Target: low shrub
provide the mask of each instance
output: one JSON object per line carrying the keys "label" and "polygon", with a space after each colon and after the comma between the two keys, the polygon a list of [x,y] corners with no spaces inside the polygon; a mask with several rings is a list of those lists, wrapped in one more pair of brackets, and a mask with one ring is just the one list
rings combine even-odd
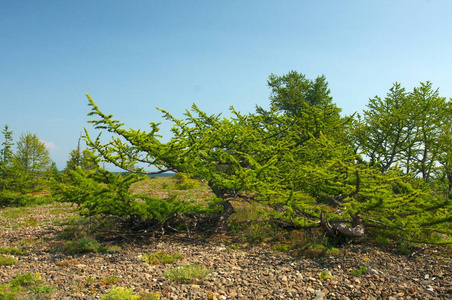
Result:
{"label": "low shrub", "polygon": [[[0,285],[0,299],[10,300],[23,299],[50,299],[53,292],[55,288],[45,284],[45,281],[41,277],[40,273],[33,273],[29,272],[27,273],[20,273],[6,285]],[[24,294],[27,297],[23,297]]]}
{"label": "low shrub", "polygon": [[162,251],[152,253],[148,254],[144,253],[142,256],[144,261],[149,264],[165,264],[172,263],[177,260],[183,258],[183,255],[182,255],[178,253],[173,253],[167,254],[166,252]]}
{"label": "low shrub", "polygon": [[319,277],[321,281],[328,280],[328,279],[332,279],[333,277],[333,276],[330,271],[326,270],[323,270],[320,274],[319,272]]}
{"label": "low shrub", "polygon": [[4,254],[19,255],[25,254],[26,251],[24,249],[20,249],[15,247],[0,247],[0,254]]}
{"label": "low shrub", "polygon": [[367,273],[367,267],[363,266],[360,266],[358,270],[352,270],[351,273],[353,275],[363,275]]}
{"label": "low shrub", "polygon": [[177,283],[189,283],[205,279],[210,273],[210,271],[202,265],[194,264],[188,264],[175,268],[169,269],[164,273],[165,277]]}
{"label": "low shrub", "polygon": [[18,263],[18,260],[11,256],[4,255],[0,255],[0,265],[3,266],[7,266],[14,265]]}
{"label": "low shrub", "polygon": [[91,252],[96,253],[98,252],[101,245],[99,242],[91,238],[87,237],[84,237],[80,239],[75,241],[68,241],[64,243],[62,251],[69,254],[82,253],[87,253]]}
{"label": "low shrub", "polygon": [[101,296],[101,299],[106,300],[156,300],[160,299],[161,295],[158,293],[146,293],[134,294],[132,288],[114,287],[108,293]]}

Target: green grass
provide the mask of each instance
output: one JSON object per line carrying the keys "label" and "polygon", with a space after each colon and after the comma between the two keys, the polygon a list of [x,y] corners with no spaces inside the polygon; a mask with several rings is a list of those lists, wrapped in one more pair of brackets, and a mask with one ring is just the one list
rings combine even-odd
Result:
{"label": "green grass", "polygon": [[6,254],[17,255],[21,255],[26,253],[25,249],[21,249],[14,247],[0,247],[0,254]]}
{"label": "green grass", "polygon": [[18,260],[13,257],[5,255],[0,255],[0,266],[7,266],[16,265],[18,262]]}
{"label": "green grass", "polygon": [[351,273],[353,275],[363,275],[367,273],[367,267],[363,266],[360,266],[358,270],[352,270]]}
{"label": "green grass", "polygon": [[62,250],[65,253],[71,254],[80,253],[96,253],[100,250],[99,249],[101,246],[99,242],[91,238],[87,237],[84,237],[80,239],[75,241],[68,241],[64,243]]}
{"label": "green grass", "polygon": [[328,280],[328,279],[332,279],[333,277],[333,276],[330,271],[326,270],[323,270],[320,274],[319,272],[319,277],[321,281]]}
{"label": "green grass", "polygon": [[122,250],[120,246],[108,244],[103,245],[96,240],[90,237],[86,236],[79,239],[68,241],[63,244],[58,250],[68,254],[87,253],[112,253],[119,252]]}
{"label": "green grass", "polygon": [[106,300],[156,300],[160,299],[161,295],[158,293],[152,293],[136,294],[134,293],[132,288],[114,287],[108,293],[101,296],[101,299]]}
{"label": "green grass", "polygon": [[178,267],[169,269],[164,273],[165,277],[176,283],[190,283],[205,279],[210,273],[208,269],[201,265],[195,264],[188,264]]}
{"label": "green grass", "polygon": [[99,281],[99,283],[106,286],[110,286],[116,284],[119,280],[119,278],[115,276],[106,276],[108,277],[101,278]]}
{"label": "green grass", "polygon": [[172,263],[179,259],[183,258],[183,255],[182,255],[178,253],[171,253],[167,254],[167,253],[163,251],[159,251],[157,252],[146,254],[145,252],[142,256],[143,259],[146,263],[155,265],[160,264],[167,264]]}
{"label": "green grass", "polygon": [[206,183],[193,179],[182,179],[179,182],[175,175],[174,177],[155,177],[147,178],[142,181],[133,184],[131,187],[132,192],[136,194],[145,194],[145,195],[162,199],[173,197],[179,200],[194,202],[199,203],[203,203],[214,196],[211,190]]}
{"label": "green grass", "polygon": [[276,251],[284,252],[288,252],[291,248],[291,245],[286,243],[278,243],[280,244],[276,244],[272,246],[272,249]]}
{"label": "green grass", "polygon": [[26,273],[20,273],[6,285],[0,285],[0,299],[5,300],[30,299],[51,299],[51,294],[54,292],[55,288],[45,284],[45,281],[41,277],[41,273],[33,273],[30,272]]}

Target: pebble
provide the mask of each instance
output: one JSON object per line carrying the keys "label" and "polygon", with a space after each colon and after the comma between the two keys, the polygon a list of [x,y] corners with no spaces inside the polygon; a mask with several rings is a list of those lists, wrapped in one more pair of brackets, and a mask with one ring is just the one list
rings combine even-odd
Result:
{"label": "pebble", "polygon": [[[412,258],[382,251],[364,244],[343,246],[347,256],[328,257],[316,260],[290,256],[286,253],[271,251],[271,245],[265,246],[252,245],[240,247],[236,250],[229,250],[227,241],[215,242],[215,238],[187,240],[176,236],[167,236],[158,241],[150,239],[146,242],[121,246],[123,251],[113,254],[66,255],[52,250],[58,242],[54,237],[60,228],[47,232],[37,227],[0,230],[0,246],[6,245],[25,236],[30,237],[39,236],[53,243],[41,243],[31,246],[27,255],[17,255],[21,262],[17,265],[0,268],[0,284],[5,284],[20,272],[40,272],[43,279],[56,288],[53,299],[99,299],[108,288],[99,284],[99,280],[111,276],[118,277],[117,286],[129,288],[135,287],[135,291],[159,292],[162,296],[160,300],[175,299],[244,299],[352,299],[425,299],[429,297],[441,297],[452,294],[452,279],[450,262],[424,254]],[[203,281],[186,284],[173,283],[164,276],[165,271],[185,263],[195,263],[207,266],[213,273]],[[159,250],[181,253],[185,259],[168,265],[147,265],[142,260],[141,253],[151,253]],[[335,277],[321,282],[317,275],[326,269],[331,270]],[[357,276],[350,274],[349,270],[358,270],[364,263],[369,271],[366,275]],[[77,263],[66,265],[59,265],[55,263],[76,258]],[[94,282],[89,284],[87,278],[94,278]],[[371,258],[363,262],[362,257]]]}

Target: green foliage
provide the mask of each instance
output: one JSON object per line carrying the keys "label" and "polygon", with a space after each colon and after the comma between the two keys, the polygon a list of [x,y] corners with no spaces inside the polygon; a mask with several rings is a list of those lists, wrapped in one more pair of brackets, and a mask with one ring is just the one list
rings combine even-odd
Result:
{"label": "green foliage", "polygon": [[23,249],[21,249],[14,247],[0,247],[0,254],[7,254],[18,255],[22,255],[26,253],[27,252]]}
{"label": "green foliage", "polygon": [[274,250],[282,252],[288,252],[291,248],[292,246],[290,244],[284,243],[279,243],[272,246],[273,251]]}
{"label": "green foliage", "polygon": [[115,276],[106,276],[108,277],[101,278],[99,281],[100,284],[110,286],[116,284],[119,280],[119,278]]}
{"label": "green foliage", "polygon": [[195,188],[198,184],[199,186],[199,182],[195,180],[189,178],[186,174],[182,173],[176,173],[174,177],[173,178],[176,183],[175,186],[176,189],[181,190],[189,190]]}
{"label": "green foliage", "polygon": [[276,234],[275,232],[275,228],[270,224],[263,222],[258,223],[256,222],[257,223],[252,223],[243,230],[242,238],[247,242],[252,243],[259,243],[264,241],[270,239],[274,238]]}
{"label": "green foliage", "polygon": [[317,258],[329,256],[335,256],[339,254],[339,249],[332,246],[324,243],[308,242],[308,243],[302,246],[302,255],[308,258]]}
{"label": "green foliage", "polygon": [[[45,284],[45,281],[41,277],[40,273],[33,273],[29,272],[27,273],[20,273],[6,285],[0,285],[0,299],[9,299],[13,300],[20,299],[50,299],[52,294],[55,289],[50,286]],[[26,295],[27,296],[24,298],[20,296]]]}
{"label": "green foliage", "polygon": [[172,228],[177,228],[179,223],[185,224],[187,220],[177,217],[189,213],[200,215],[216,214],[221,208],[218,201],[211,202],[207,205],[179,200],[174,197],[162,199],[144,194],[135,194],[130,187],[135,183],[142,181],[145,177],[134,173],[116,174],[102,169],[99,165],[100,159],[92,153],[86,156],[89,160],[90,169],[77,168],[71,170],[66,169],[63,182],[53,180],[53,195],[62,201],[75,203],[81,214],[88,216],[118,216],[127,223],[131,229],[140,228],[144,223],[159,230],[172,221]]}
{"label": "green foliage", "polygon": [[91,238],[87,237],[86,237],[81,238],[81,239],[73,241],[68,241],[64,243],[63,248],[63,252],[71,254],[78,253],[88,253],[90,252],[95,253],[99,252],[100,247],[101,249],[101,244],[97,241]]}
{"label": "green foliage", "polygon": [[114,287],[107,294],[101,295],[101,299],[108,300],[156,300],[160,299],[161,295],[159,293],[135,294],[134,295],[133,290],[132,288]]}
{"label": "green foliage", "polygon": [[[440,154],[438,142],[444,131],[447,110],[443,100],[428,82],[408,93],[396,83],[384,100],[377,97],[371,100],[363,119],[341,118],[339,108],[332,102],[325,76],[310,81],[302,74],[293,71],[283,76],[271,75],[268,82],[271,92],[271,108],[267,111],[258,107],[256,113],[242,114],[231,108],[228,119],[219,115],[208,115],[194,105],[180,120],[161,108],[163,118],[173,123],[172,136],[166,143],[159,138],[159,123],[150,123],[150,131],[127,129],[111,115],[104,115],[89,96],[90,114],[96,118],[90,121],[97,130],[106,130],[115,135],[110,142],[102,143],[100,135],[94,140],[85,129],[88,146],[97,151],[103,159],[131,172],[143,172],[135,165],[139,162],[155,166],[160,172],[173,171],[186,174],[188,178],[205,180],[225,208],[230,201],[258,202],[268,208],[265,218],[292,228],[316,227],[321,213],[331,222],[344,222],[344,215],[352,214],[359,217],[370,235],[383,235],[396,239],[411,241],[448,242],[443,238],[451,235],[451,201],[446,194],[432,188],[432,183],[439,174],[447,175],[447,158]],[[161,223],[167,222],[168,211],[187,214],[197,208],[180,204],[169,199],[160,202],[143,197],[138,204],[133,203],[117,211],[132,213],[150,219],[157,219]],[[249,230],[252,241],[262,239],[261,228],[252,223]],[[117,197],[110,197],[109,208],[120,205],[128,196],[123,188],[123,200],[119,201]],[[94,209],[103,205],[90,201],[97,204],[88,210],[94,213],[103,212]],[[153,213],[162,205],[164,209],[163,215]],[[437,169],[442,156],[444,171]],[[230,217],[231,210],[223,219]]]}
{"label": "green foliage", "polygon": [[128,289],[120,287],[116,287],[106,294],[101,296],[101,299],[108,300],[123,300],[121,299],[128,300],[132,300],[139,299],[139,297],[135,295],[134,296],[133,290],[132,288]]}
{"label": "green foliage", "polygon": [[13,143],[12,133],[6,125],[2,132],[4,139],[1,145],[0,154],[0,207],[9,206],[22,206],[32,204],[47,203],[51,201],[48,197],[36,196],[31,194],[44,190],[47,186],[47,182],[50,177],[58,175],[55,165],[51,161],[47,150],[44,143],[40,141],[36,135],[28,133],[22,135],[17,143],[17,152],[13,153],[12,149]]}
{"label": "green foliage", "polygon": [[332,279],[333,277],[333,276],[330,271],[326,270],[323,270],[320,274],[319,272],[319,277],[321,281],[326,281],[324,280]]}
{"label": "green foliage", "polygon": [[364,275],[366,274],[368,270],[367,271],[367,267],[363,266],[360,266],[359,269],[355,270],[352,270],[351,273],[353,275]]}
{"label": "green foliage", "polygon": [[201,265],[195,264],[188,264],[178,267],[169,269],[164,273],[165,277],[177,283],[189,283],[197,281],[202,280],[207,277],[211,273],[208,269]]}
{"label": "green foliage", "polygon": [[1,255],[0,256],[0,265],[3,266],[7,266],[14,265],[18,263],[18,260],[11,256]]}
{"label": "green foliage", "polygon": [[156,252],[147,254],[145,253],[142,255],[143,259],[146,263],[155,265],[158,264],[167,264],[172,263],[179,259],[183,258],[183,255],[182,255],[178,253],[173,253],[167,254],[167,253],[163,251],[160,251]]}

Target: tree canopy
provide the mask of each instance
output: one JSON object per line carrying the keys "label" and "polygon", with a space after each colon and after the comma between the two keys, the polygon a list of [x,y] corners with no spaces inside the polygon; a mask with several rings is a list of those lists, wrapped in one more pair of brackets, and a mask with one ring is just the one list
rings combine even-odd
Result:
{"label": "tree canopy", "polygon": [[309,81],[303,74],[293,71],[284,76],[270,75],[268,83],[271,90],[269,111],[258,107],[254,113],[243,114],[230,107],[231,117],[208,115],[195,105],[180,120],[161,108],[162,117],[173,124],[171,138],[164,143],[158,133],[160,123],[151,122],[149,131],[123,128],[125,124],[102,112],[88,94],[93,120],[89,121],[98,131],[106,130],[114,136],[109,142],[102,142],[101,134],[93,138],[85,128],[86,143],[103,159],[133,173],[147,173],[137,165],[147,164],[158,169],[154,173],[171,171],[184,173],[207,182],[222,205],[223,212],[217,226],[224,226],[226,220],[233,212],[231,201],[258,201],[270,208],[268,215],[277,224],[296,228],[321,226],[331,234],[361,237],[366,234],[384,234],[408,240],[444,242],[443,235],[451,235],[451,201],[449,197],[450,185],[444,189],[445,178],[451,179],[450,155],[443,151],[450,142],[449,107],[428,82],[408,93],[396,82],[384,100],[378,97],[371,99],[363,117],[340,117],[340,109],[333,103],[324,75]]}

